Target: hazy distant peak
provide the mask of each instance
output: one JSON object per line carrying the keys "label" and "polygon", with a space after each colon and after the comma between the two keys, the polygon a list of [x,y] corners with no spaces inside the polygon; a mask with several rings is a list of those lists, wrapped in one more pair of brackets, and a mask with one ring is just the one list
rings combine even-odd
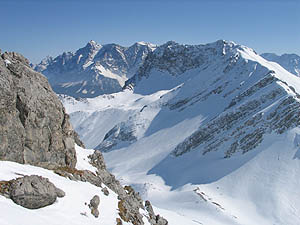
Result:
{"label": "hazy distant peak", "polygon": [[286,54],[278,55],[274,53],[264,53],[260,55],[269,61],[271,61],[275,62],[279,64],[288,71],[293,74],[297,76],[300,76],[300,56],[299,56],[296,54]]}

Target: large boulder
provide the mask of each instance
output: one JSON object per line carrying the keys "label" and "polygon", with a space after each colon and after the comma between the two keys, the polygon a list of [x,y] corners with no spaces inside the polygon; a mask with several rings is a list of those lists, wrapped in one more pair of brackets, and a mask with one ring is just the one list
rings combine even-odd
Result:
{"label": "large boulder", "polygon": [[9,197],[17,204],[29,209],[36,209],[44,207],[52,204],[56,201],[57,197],[64,197],[65,193],[59,189],[52,183],[46,178],[40,176],[34,175],[26,176],[10,181],[9,190]]}
{"label": "large boulder", "polygon": [[5,160],[14,161],[20,163],[46,167],[64,166],[74,168],[76,164],[76,154],[74,146],[74,132],[69,122],[69,116],[66,114],[63,106],[56,95],[52,90],[46,78],[39,73],[32,70],[27,59],[17,53],[5,53],[0,56],[0,155],[0,160]]}

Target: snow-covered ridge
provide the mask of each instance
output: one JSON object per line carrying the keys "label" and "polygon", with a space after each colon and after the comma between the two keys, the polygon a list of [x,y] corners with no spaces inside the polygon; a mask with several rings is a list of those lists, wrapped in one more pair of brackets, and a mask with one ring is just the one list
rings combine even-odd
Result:
{"label": "snow-covered ridge", "polygon": [[146,57],[145,61],[133,78],[126,82],[126,89],[122,92],[90,99],[77,100],[72,98],[64,98],[64,104],[71,115],[71,120],[75,128],[89,147],[96,147],[103,151],[110,170],[125,182],[131,184],[139,190],[145,198],[149,198],[155,206],[183,215],[186,220],[185,224],[248,224],[284,224],[295,225],[299,223],[299,219],[296,215],[300,208],[299,201],[293,197],[298,195],[299,158],[300,92],[300,79],[287,71],[276,63],[265,60],[250,48],[227,41],[220,40],[206,45],[189,46],[170,42],[158,47]]}
{"label": "snow-covered ridge", "polygon": [[[201,70],[211,67],[215,64],[216,65],[221,62],[227,66],[227,68],[223,68],[229,70],[231,65],[239,58],[240,54],[237,49],[241,50],[246,49],[251,52],[253,50],[244,46],[235,44],[234,42],[222,40],[218,40],[218,41],[211,43],[203,45],[182,45],[177,43],[173,41],[170,41],[156,48],[153,52],[149,53],[145,61],[134,76],[126,82],[125,88],[129,88],[130,89],[138,83],[143,77],[147,77],[152,70],[156,70],[163,73],[168,73],[176,77],[194,69]],[[194,71],[191,73],[195,73]],[[186,79],[185,77],[182,79]]]}
{"label": "snow-covered ridge", "polygon": [[[184,118],[184,113],[201,106],[199,113],[205,119],[202,128],[189,138],[197,143],[192,143],[187,139],[175,148],[174,155],[180,155],[200,145],[199,138],[195,136],[204,135],[206,145],[203,146],[205,153],[222,147],[226,157],[237,151],[239,141],[248,135],[258,136],[257,145],[261,140],[261,134],[267,132],[265,127],[261,133],[257,130],[241,131],[235,135],[239,138],[234,143],[232,138],[214,137],[219,131],[223,137],[224,122],[231,129],[234,124],[244,122],[249,123],[255,115],[258,121],[262,119],[262,110],[271,106],[276,109],[275,101],[279,108],[289,103],[285,111],[291,110],[291,107],[297,108],[298,96],[300,84],[298,79],[290,74],[277,64],[268,62],[262,58],[253,50],[245,46],[238,45],[232,42],[221,40],[210,44],[197,46],[181,45],[174,42],[169,42],[159,47],[153,52],[149,54],[140,70],[127,84],[128,88],[133,88],[134,95],[127,91],[112,95],[122,104],[112,105],[114,101],[109,100],[106,107],[100,97],[88,101],[90,105],[98,105],[97,101],[101,102],[102,106],[91,114],[97,119],[97,114],[101,115],[105,111],[113,112],[120,120],[114,120],[107,129],[102,130],[106,132],[96,132],[92,135],[82,129],[77,131],[95,142],[83,139],[88,144],[95,143],[88,147],[98,148],[103,150],[116,145],[116,140],[134,142],[149,132],[154,118],[162,111],[170,110],[170,115],[174,111],[180,111]],[[137,98],[149,100],[136,104]],[[89,124],[88,130],[92,131],[96,125]],[[209,102],[217,103],[213,109]],[[275,131],[274,124],[268,130]],[[221,143],[228,145],[225,151]],[[103,143],[94,144],[98,141],[103,139]],[[270,119],[264,111],[264,118]],[[272,113],[275,123],[279,123]],[[161,96],[157,101],[154,96]],[[122,99],[127,99],[124,106]],[[80,122],[85,125],[85,118]],[[292,127],[297,126],[297,122],[291,125]],[[249,139],[254,149],[253,140]],[[241,146],[244,152],[248,151]],[[67,109],[71,108],[65,103]],[[295,106],[291,105],[294,100]],[[124,109],[129,112],[123,113]],[[240,130],[241,126],[236,128]],[[248,143],[244,141],[244,145]]]}

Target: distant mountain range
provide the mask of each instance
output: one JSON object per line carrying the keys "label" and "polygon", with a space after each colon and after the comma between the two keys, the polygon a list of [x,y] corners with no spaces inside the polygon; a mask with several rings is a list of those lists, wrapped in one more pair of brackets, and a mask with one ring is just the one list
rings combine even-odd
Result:
{"label": "distant mountain range", "polygon": [[[132,77],[141,70],[150,65],[143,65],[147,56],[154,57],[150,54],[158,46],[148,43],[142,42],[138,42],[129,47],[125,47],[115,44],[100,45],[94,41],[90,41],[85,47],[81,48],[74,53],[70,52],[65,52],[55,58],[51,57],[44,58],[39,64],[33,66],[35,70],[44,74],[48,79],[54,91],[59,94],[64,94],[75,97],[94,97],[104,94],[114,93],[121,91],[126,81]],[[285,54],[281,56],[270,53],[266,53],[261,55],[268,60],[276,62],[293,74],[300,76],[300,57],[294,54]],[[173,65],[171,61],[167,66]],[[156,62],[158,65],[160,62]]]}
{"label": "distant mountain range", "polygon": [[129,47],[125,47],[115,44],[100,45],[94,41],[90,41],[85,47],[81,48],[74,53],[70,52],[65,52],[55,58],[48,57],[41,61],[42,62],[34,66],[35,70],[44,74],[48,79],[53,89],[56,93],[65,94],[75,97],[94,97],[101,94],[117,92],[121,90],[126,80],[134,75],[150,51],[151,52],[156,47],[150,43],[139,42]]}
{"label": "distant mountain range", "polygon": [[279,64],[288,71],[293,74],[300,76],[300,56],[299,56],[295,54],[284,54],[280,56],[277,55],[273,53],[265,53],[261,55],[261,56],[270,61],[271,61],[275,62]]}

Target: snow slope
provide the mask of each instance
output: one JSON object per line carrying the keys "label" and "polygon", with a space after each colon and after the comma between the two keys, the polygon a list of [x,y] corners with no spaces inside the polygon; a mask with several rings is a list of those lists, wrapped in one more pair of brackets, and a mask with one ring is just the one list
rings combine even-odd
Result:
{"label": "snow slope", "polygon": [[[99,224],[99,223],[108,225],[115,224],[118,216],[118,202],[117,195],[110,190],[109,196],[105,196],[99,187],[94,186],[87,182],[72,181],[56,174],[52,171],[33,166],[20,164],[7,161],[0,161],[0,180],[9,180],[26,175],[39,175],[47,178],[59,188],[65,191],[66,195],[65,197],[57,200],[53,205],[43,208],[34,210],[26,209],[16,204],[11,200],[0,195],[0,212],[1,210],[0,224],[7,225],[16,224],[33,225],[37,225],[45,223],[53,225],[72,224],[76,224],[80,225],[85,224]],[[78,154],[78,160],[77,169],[87,169],[92,166],[87,166],[87,153],[93,154],[92,152],[76,146],[76,150]],[[100,199],[99,211],[100,213],[98,219],[91,215],[88,205],[90,200],[94,195],[98,195]],[[91,172],[96,168],[91,168]]]}
{"label": "snow slope", "polygon": [[[299,192],[299,158],[300,112],[300,79],[287,71],[276,63],[267,61],[250,48],[227,41],[222,40],[205,45],[180,45],[174,42],[169,42],[156,48],[147,58],[136,74],[126,82],[124,91],[91,99],[76,100],[70,97],[62,97],[63,102],[71,118],[71,122],[87,146],[105,152],[104,156],[110,170],[125,184],[131,184],[161,212],[167,211],[164,216],[171,222],[174,215],[179,215],[186,220],[184,224],[276,224],[295,225],[300,223],[298,213],[300,207],[298,198]],[[173,220],[175,225],[180,222]]]}
{"label": "snow slope", "polygon": [[[53,171],[29,165],[18,164],[18,163],[7,161],[0,161],[0,181],[13,179],[27,175],[38,175],[47,178],[57,187],[63,190],[66,194],[66,196],[57,200],[54,204],[43,208],[33,210],[24,208],[16,204],[10,199],[8,199],[0,195],[0,212],[1,210],[0,224],[7,225],[19,224],[30,225],[39,225],[46,222],[51,225],[78,224],[78,225],[87,224],[91,225],[96,224],[100,224],[107,225],[116,224],[116,218],[120,218],[119,213],[118,204],[119,200],[117,194],[116,194],[106,186],[102,184],[103,189],[105,186],[109,191],[109,195],[106,197],[99,187],[93,185],[88,182],[73,181],[61,176],[57,175]],[[89,170],[95,173],[96,169],[89,162],[88,155],[92,154],[95,150],[84,149],[76,145],[77,161],[76,169],[81,170]],[[100,214],[98,218],[96,218],[91,214],[88,206],[90,199],[92,199],[94,195],[98,195],[100,198],[100,204],[98,208]],[[154,208],[155,211],[161,212],[160,215],[166,215],[171,217],[182,224],[187,224],[186,219],[181,215],[175,214],[171,211]],[[147,211],[140,209],[140,213],[144,216],[143,221],[145,225],[150,225],[146,217],[149,216]],[[132,224],[123,221],[122,224]]]}

